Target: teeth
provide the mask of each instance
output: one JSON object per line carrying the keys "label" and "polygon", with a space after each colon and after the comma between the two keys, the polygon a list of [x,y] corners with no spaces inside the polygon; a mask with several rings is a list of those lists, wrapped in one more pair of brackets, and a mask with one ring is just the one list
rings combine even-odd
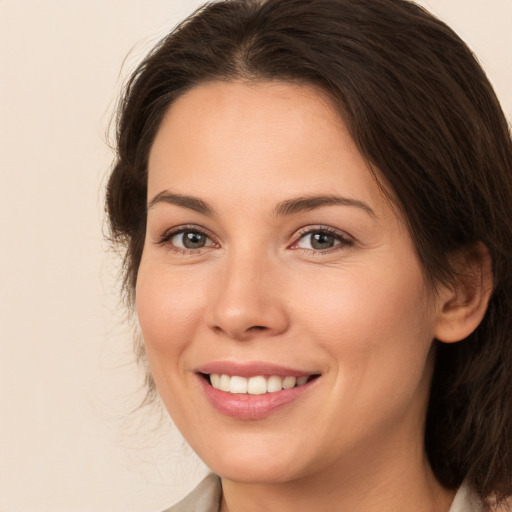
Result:
{"label": "teeth", "polygon": [[234,376],[230,378],[229,392],[232,393],[239,394],[243,394],[247,393],[248,382],[245,378],[237,376]]}
{"label": "teeth", "polygon": [[307,376],[298,377],[288,376],[283,378],[278,376],[272,376],[268,377],[260,376],[255,376],[248,379],[240,376],[231,376],[224,374],[210,374],[210,382],[214,388],[223,391],[236,394],[243,394],[260,395],[266,393],[272,393],[306,384],[308,380]]}
{"label": "teeth", "polygon": [[304,377],[298,377],[297,380],[297,386],[300,386],[306,384],[308,377],[306,376],[302,376]]}
{"label": "teeth", "polygon": [[295,387],[296,382],[296,378],[295,377],[287,376],[283,381],[283,388],[286,389],[291,389],[291,388]]}
{"label": "teeth", "polygon": [[272,376],[268,378],[267,385],[267,391],[271,393],[274,392],[281,391],[282,389],[282,380],[280,377],[276,376]]}
{"label": "teeth", "polygon": [[254,395],[258,395],[263,394],[267,392],[267,382],[264,376],[257,376],[256,377],[252,377],[248,380],[247,389],[248,393]]}
{"label": "teeth", "polygon": [[210,376],[210,380],[213,387],[217,389],[220,389],[220,386],[221,376],[217,374],[211,374]]}
{"label": "teeth", "polygon": [[219,389],[223,391],[228,392],[230,391],[230,377],[227,375],[221,375],[219,379]]}

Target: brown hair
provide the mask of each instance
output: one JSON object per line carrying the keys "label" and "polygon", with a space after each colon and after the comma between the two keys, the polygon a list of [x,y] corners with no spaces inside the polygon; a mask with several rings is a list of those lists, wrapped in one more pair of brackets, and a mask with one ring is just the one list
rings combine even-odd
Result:
{"label": "brown hair", "polygon": [[442,485],[455,489],[465,478],[485,499],[492,495],[502,499],[512,495],[512,144],[507,122],[491,86],[470,50],[449,27],[412,2],[402,0],[229,0],[207,4],[163,39],[145,59],[128,82],[120,107],[117,137],[118,156],[107,186],[107,210],[114,239],[125,247],[125,291],[132,304],[145,235],[147,168],[148,153],[166,110],[175,99],[198,84],[214,80],[278,80],[315,85],[328,93],[339,109],[359,149],[393,191],[398,207],[402,210],[427,276],[432,283],[449,282],[455,275],[448,256],[479,241],[487,246],[493,261],[494,289],[484,321],[465,341],[449,345],[439,343],[426,425],[426,448],[432,468]]}

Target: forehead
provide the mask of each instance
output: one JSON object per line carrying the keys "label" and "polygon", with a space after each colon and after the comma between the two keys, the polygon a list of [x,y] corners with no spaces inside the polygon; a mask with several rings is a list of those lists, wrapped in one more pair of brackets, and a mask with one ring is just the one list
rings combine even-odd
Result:
{"label": "forehead", "polygon": [[377,210],[382,207],[382,193],[370,172],[368,163],[359,152],[342,118],[326,94],[313,87],[281,82],[212,82],[196,87],[182,96],[172,104],[165,116],[150,152],[148,192],[150,196],[170,188],[173,192],[198,195],[212,202],[220,198],[238,199],[246,202],[266,197],[269,202],[281,200],[283,195],[330,193],[355,196],[359,199],[373,202]]}
{"label": "forehead", "polygon": [[[333,130],[345,131],[344,122],[336,113],[332,103],[324,92],[309,86],[278,82],[209,82],[193,88],[171,104],[163,120],[150,153],[150,168],[155,162],[155,154],[161,153],[162,146],[175,143],[181,147],[184,142],[205,148],[214,142],[217,154],[224,151],[224,157],[228,146],[232,152],[234,144],[244,142],[247,148],[260,144],[269,147],[268,135],[272,134],[276,142],[275,146],[279,145],[286,151],[286,144],[305,137],[313,128],[316,132],[319,125],[329,124]],[[224,144],[219,145],[220,140],[224,140]]]}

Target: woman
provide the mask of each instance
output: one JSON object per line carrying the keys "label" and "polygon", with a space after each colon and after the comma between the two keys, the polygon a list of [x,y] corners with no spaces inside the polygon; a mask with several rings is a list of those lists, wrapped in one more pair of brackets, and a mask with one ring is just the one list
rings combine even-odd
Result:
{"label": "woman", "polygon": [[107,208],[114,237],[126,246],[125,289],[139,319],[149,366],[149,391],[156,389],[182,434],[214,473],[174,511],[403,510],[447,512],[489,509],[511,495],[511,372],[512,146],[507,124],[490,84],[465,44],[448,27],[416,5],[402,0],[236,0],[211,3],[182,24],[153,50],[129,81],[120,110],[117,159],[108,186]]}

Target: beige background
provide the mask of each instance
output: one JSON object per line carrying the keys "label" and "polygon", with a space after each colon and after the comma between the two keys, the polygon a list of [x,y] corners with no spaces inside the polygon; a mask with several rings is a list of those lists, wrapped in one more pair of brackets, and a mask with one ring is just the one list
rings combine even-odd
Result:
{"label": "beige background", "polygon": [[[116,295],[116,256],[107,253],[102,237],[102,190],[111,155],[105,135],[119,86],[147,48],[201,2],[188,0],[0,0],[0,512],[79,512],[152,512],[169,505],[193,486],[205,471],[190,453],[166,418],[158,429],[159,415],[148,411],[129,414],[140,396],[140,374],[131,357],[131,335]],[[507,115],[512,120],[512,0],[431,0],[422,2],[451,24],[478,54],[495,85]]]}

